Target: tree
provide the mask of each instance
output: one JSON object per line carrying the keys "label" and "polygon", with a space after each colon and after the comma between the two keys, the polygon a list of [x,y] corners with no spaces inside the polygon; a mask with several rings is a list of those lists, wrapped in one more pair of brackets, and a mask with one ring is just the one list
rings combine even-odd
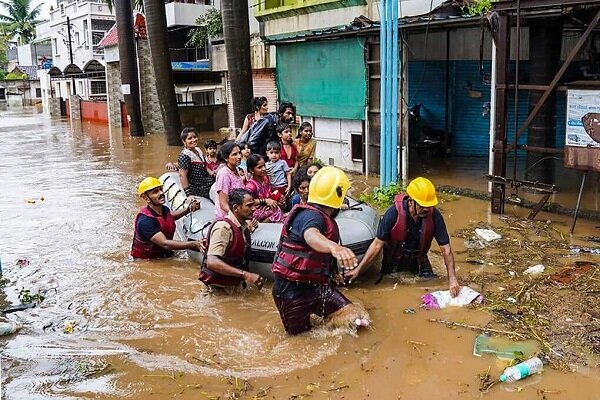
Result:
{"label": "tree", "polygon": [[234,119],[236,127],[242,127],[244,118],[247,113],[250,102],[253,96],[252,73],[250,57],[250,41],[248,11],[247,2],[242,7],[239,2],[235,0],[222,0],[221,4],[222,8],[223,23],[229,75],[233,105]]}
{"label": "tree", "polygon": [[17,35],[19,38],[19,45],[30,43],[35,37],[35,25],[40,22],[37,18],[41,11],[42,3],[32,9],[32,0],[0,0],[0,4],[8,10],[8,14],[0,14],[0,20],[3,24],[4,31],[12,36]]}
{"label": "tree", "polygon": [[205,47],[207,39],[209,39],[223,35],[223,25],[221,12],[215,8],[211,8],[203,15],[199,16],[196,20],[197,28],[192,28],[188,34],[189,39],[186,45],[188,46]]}
{"label": "tree", "polygon": [[[123,93],[127,111],[130,118],[129,124],[130,136],[144,136],[144,130],[141,117],[140,92],[138,75],[137,60],[133,23],[133,13],[131,0],[114,0],[116,20],[117,32],[119,40],[118,46],[121,78],[122,86],[130,88]],[[109,0],[109,8],[112,8],[112,0]]]}
{"label": "tree", "polygon": [[167,137],[168,144],[173,146],[181,144],[180,137],[181,124],[174,86],[168,42],[167,28],[165,6],[164,0],[144,0],[144,8],[146,15],[147,31],[153,67],[156,79],[157,90],[159,94],[159,101]]}

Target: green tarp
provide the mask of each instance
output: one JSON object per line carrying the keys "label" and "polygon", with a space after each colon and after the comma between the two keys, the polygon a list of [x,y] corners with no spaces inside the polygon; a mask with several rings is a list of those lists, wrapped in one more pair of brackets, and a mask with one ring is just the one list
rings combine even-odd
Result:
{"label": "green tarp", "polygon": [[364,120],[367,90],[366,70],[364,50],[365,38],[352,38],[336,40],[277,45],[277,83],[279,101],[292,101],[297,107],[297,114],[305,116],[346,119]]}

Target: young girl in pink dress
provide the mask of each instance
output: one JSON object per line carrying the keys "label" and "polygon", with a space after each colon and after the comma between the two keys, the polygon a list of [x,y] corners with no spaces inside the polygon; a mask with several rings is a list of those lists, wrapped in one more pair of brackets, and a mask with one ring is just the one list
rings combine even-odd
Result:
{"label": "young girl in pink dress", "polygon": [[[271,222],[275,223],[283,221],[284,215],[280,207],[279,202],[272,198],[271,185],[265,167],[265,160],[260,154],[253,154],[248,157],[247,164],[248,172],[252,174],[251,178],[247,183],[245,187],[254,195],[256,208],[253,214],[254,218],[260,222]],[[281,200],[284,201],[285,197],[281,195]]]}

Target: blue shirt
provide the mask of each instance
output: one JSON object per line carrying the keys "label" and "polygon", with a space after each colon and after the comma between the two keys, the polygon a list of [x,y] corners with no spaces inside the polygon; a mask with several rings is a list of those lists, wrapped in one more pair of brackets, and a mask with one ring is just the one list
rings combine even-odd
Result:
{"label": "blue shirt", "polygon": [[[156,219],[148,217],[144,215],[140,215],[137,221],[136,229],[142,239],[149,241],[156,234],[160,232],[160,226]],[[163,205],[162,208],[162,214],[163,216],[170,212],[169,208]],[[158,216],[154,210],[148,207],[148,208],[153,215]]]}
{"label": "blue shirt", "polygon": [[[415,250],[419,249],[419,244],[421,235],[422,219],[419,217],[417,222],[411,217],[408,208],[408,200],[404,199],[403,206],[406,211],[407,225],[407,239],[404,247],[409,250]],[[386,211],[379,225],[376,236],[379,240],[387,241],[391,231],[396,222],[398,215],[395,205],[391,205]],[[438,209],[434,207],[433,213],[434,237],[439,246],[448,245],[450,241],[446,226],[443,217]]]}
{"label": "blue shirt", "polygon": [[291,207],[296,206],[294,205],[300,204],[301,200],[300,194],[298,194],[296,193],[292,198],[290,202]]}
{"label": "blue shirt", "polygon": [[316,211],[306,209],[299,212],[292,221],[289,228],[289,238],[296,243],[307,244],[303,236],[306,230],[312,228],[316,228],[323,234],[325,234],[326,228],[325,222],[322,215]]}
{"label": "blue shirt", "polygon": [[286,162],[282,160],[279,160],[275,162],[268,161],[265,165],[272,187],[283,187],[288,185],[286,173],[291,169]]}

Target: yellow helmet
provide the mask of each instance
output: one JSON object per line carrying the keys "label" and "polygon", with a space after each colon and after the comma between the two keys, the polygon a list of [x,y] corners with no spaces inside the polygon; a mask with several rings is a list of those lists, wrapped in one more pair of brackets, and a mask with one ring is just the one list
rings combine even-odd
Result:
{"label": "yellow helmet", "polygon": [[154,177],[147,177],[143,180],[142,180],[138,186],[138,193],[140,196],[148,191],[158,187],[162,186],[161,182],[158,179]]}
{"label": "yellow helmet", "polygon": [[436,191],[435,187],[431,181],[422,177],[418,177],[411,181],[407,188],[407,192],[410,197],[417,202],[420,206],[425,207],[430,207],[434,206],[438,204],[438,200],[436,195]]}
{"label": "yellow helmet", "polygon": [[309,188],[308,202],[330,207],[338,210],[342,205],[346,194],[351,185],[349,179],[343,171],[337,168],[328,166],[321,169],[312,177]]}

